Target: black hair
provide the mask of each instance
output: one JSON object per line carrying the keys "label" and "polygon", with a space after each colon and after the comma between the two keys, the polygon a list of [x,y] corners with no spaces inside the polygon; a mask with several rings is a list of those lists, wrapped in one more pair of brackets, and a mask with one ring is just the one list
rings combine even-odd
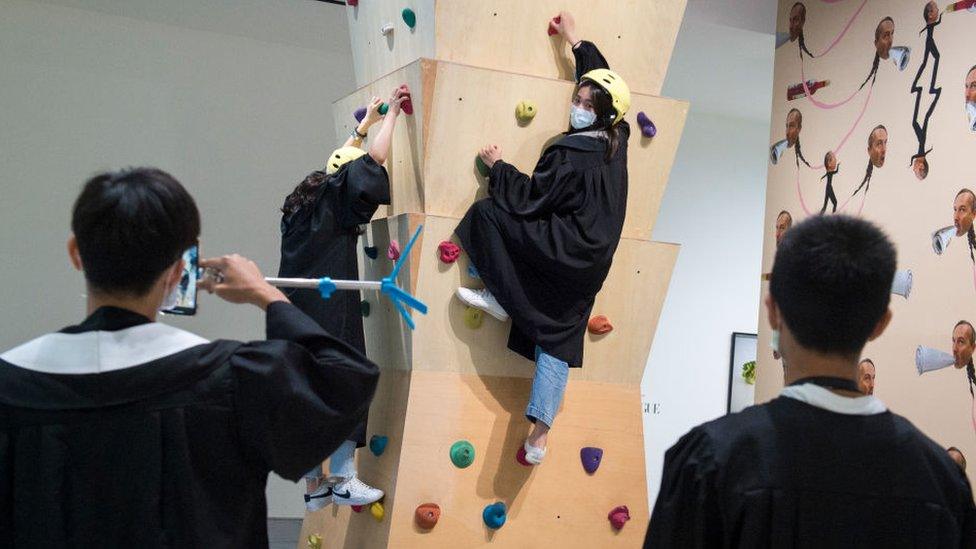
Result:
{"label": "black hair", "polygon": [[[859,192],[861,188],[865,188],[865,193],[869,191],[870,182],[873,172],[874,167],[869,154],[869,158],[864,178],[852,195],[853,196]],[[874,142],[873,137],[874,134],[878,129],[887,131],[885,125],[879,124],[872,129],[868,137],[868,148],[870,149]]]}
{"label": "black hair", "polygon": [[85,277],[92,291],[110,294],[141,296],[146,294],[164,271],[180,258],[185,250],[197,243],[200,231],[200,216],[193,198],[179,182],[169,174],[156,168],[142,167],[98,174],[86,182],[73,207],[71,227],[77,242]]}
{"label": "black hair", "polygon": [[[971,357],[966,366],[969,389],[971,396],[974,396],[974,385],[976,385],[976,368]],[[971,323],[965,320],[960,320],[955,325],[953,329],[954,330],[960,326],[967,326],[969,329],[969,336],[970,344],[976,344],[976,330]]]}
{"label": "black hair", "polygon": [[314,200],[316,190],[330,177],[323,171],[315,171],[310,174],[296,186],[294,190],[287,196],[281,210],[286,216],[292,215],[303,207],[312,203]]}
{"label": "black hair", "polygon": [[[797,40],[801,51],[807,54],[811,58],[816,58],[807,48],[805,44],[805,40],[803,31],[802,27],[801,27]],[[806,13],[806,9],[805,5],[801,2],[797,2],[791,7],[790,11],[792,12],[792,9],[798,6],[802,8],[802,19],[805,23]]]}
{"label": "black hair", "polygon": [[[876,77],[880,62],[880,55],[876,50],[872,63],[872,67],[864,82],[859,86],[859,90],[862,89],[870,80],[873,86]],[[889,16],[887,16],[881,20],[876,28],[875,35],[875,41],[879,40],[881,33],[881,25],[886,21],[890,21],[894,24],[893,19]]]}
{"label": "black hair", "polygon": [[862,363],[866,362],[871,364],[874,367],[876,367],[873,361],[869,358],[862,358],[859,362],[859,364]]}
{"label": "black hair", "polygon": [[840,214],[829,216],[814,216],[803,221],[786,233],[777,248],[770,283],[770,293],[795,339],[805,348],[828,354],[855,356],[862,350],[868,338],[886,313],[891,297],[890,293],[897,262],[896,251],[891,241],[878,227],[864,220]]}
{"label": "black hair", "polygon": [[617,112],[613,105],[612,95],[601,86],[593,82],[587,80],[580,83],[576,92],[581,88],[586,87],[590,90],[594,112],[597,117],[595,123],[589,127],[579,130],[570,127],[569,132],[601,130],[607,132],[608,145],[605,158],[608,162],[615,156],[620,144],[620,136],[618,128],[615,124]]}

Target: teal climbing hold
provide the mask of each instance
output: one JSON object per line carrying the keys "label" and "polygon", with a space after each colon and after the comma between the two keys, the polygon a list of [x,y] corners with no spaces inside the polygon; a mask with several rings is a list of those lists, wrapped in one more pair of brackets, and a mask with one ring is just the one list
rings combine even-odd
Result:
{"label": "teal climbing hold", "polygon": [[482,177],[488,177],[489,173],[489,169],[487,165],[483,161],[480,156],[476,156],[475,162],[477,170]]}
{"label": "teal climbing hold", "polygon": [[506,521],[507,510],[505,504],[502,502],[496,502],[485,507],[483,513],[483,520],[486,526],[492,529],[497,529],[502,527]]}
{"label": "teal climbing hold", "polygon": [[408,27],[412,29],[416,26],[416,14],[412,9],[408,8],[404,8],[401,13],[402,18]]}
{"label": "teal climbing hold", "polygon": [[472,444],[465,440],[461,440],[454,443],[450,449],[450,458],[453,464],[459,468],[465,468],[469,466],[473,463],[475,456],[475,450]]}
{"label": "teal climbing hold", "polygon": [[361,300],[361,315],[365,318],[369,316],[371,311],[371,306],[368,300]]}
{"label": "teal climbing hold", "polygon": [[374,435],[370,438],[369,445],[370,450],[375,456],[379,456],[383,454],[387,446],[388,442],[388,437],[381,435]]}
{"label": "teal climbing hold", "polygon": [[379,112],[382,116],[383,115],[387,114],[389,107],[388,103],[383,102],[379,108]]}

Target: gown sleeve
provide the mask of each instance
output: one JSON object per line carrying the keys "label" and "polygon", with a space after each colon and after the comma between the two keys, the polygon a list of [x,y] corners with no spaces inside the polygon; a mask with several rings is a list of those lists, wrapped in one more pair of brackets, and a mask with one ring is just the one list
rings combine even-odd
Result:
{"label": "gown sleeve", "polygon": [[333,182],[337,191],[338,201],[335,213],[339,226],[343,229],[349,229],[369,222],[379,206],[390,204],[390,183],[387,170],[366,154],[352,161],[338,174]]}
{"label": "gown sleeve", "polygon": [[645,549],[663,547],[701,548],[722,546],[722,526],[715,484],[716,467],[708,435],[699,429],[694,429],[679,440],[666,454],[660,491],[651,518],[644,544]]}
{"label": "gown sleeve", "polygon": [[338,447],[365,417],[379,378],[379,368],[357,350],[327,333],[293,304],[277,301],[269,306],[267,312],[267,341],[244,344],[231,358],[240,436],[251,457],[286,479],[296,481],[306,472],[321,462]]}
{"label": "gown sleeve", "polygon": [[594,43],[584,40],[573,50],[576,66],[576,81],[579,82],[582,75],[592,70],[599,69],[608,69],[609,65],[604,57]]}
{"label": "gown sleeve", "polygon": [[557,210],[565,201],[572,198],[570,179],[577,176],[565,150],[553,149],[544,153],[531,176],[522,173],[514,166],[503,161],[496,161],[489,173],[489,195],[500,208],[511,214],[524,217],[545,215]]}

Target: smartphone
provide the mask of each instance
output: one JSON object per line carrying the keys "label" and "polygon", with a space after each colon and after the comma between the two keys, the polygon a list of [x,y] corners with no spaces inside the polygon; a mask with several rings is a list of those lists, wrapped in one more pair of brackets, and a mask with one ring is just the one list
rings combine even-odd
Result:
{"label": "smartphone", "polygon": [[183,271],[179,285],[178,294],[178,299],[174,307],[160,311],[166,314],[187,315],[195,315],[197,307],[197,286],[199,275],[198,246],[194,245],[185,251],[182,257],[184,261]]}

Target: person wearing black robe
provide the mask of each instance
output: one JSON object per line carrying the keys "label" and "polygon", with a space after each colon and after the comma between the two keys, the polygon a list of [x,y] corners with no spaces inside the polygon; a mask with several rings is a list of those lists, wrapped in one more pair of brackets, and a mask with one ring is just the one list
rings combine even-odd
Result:
{"label": "person wearing black robe", "polygon": [[976,546],[976,512],[968,479],[946,452],[906,419],[890,411],[877,397],[859,393],[855,380],[859,355],[867,341],[880,336],[890,320],[890,288],[897,264],[894,246],[881,231],[866,221],[842,215],[812,217],[790,230],[778,247],[766,302],[774,346],[782,355],[787,386],[778,398],[694,428],[667,451],[660,490],[645,538],[645,547],[719,548],[798,547],[958,548]]}
{"label": "person wearing black robe", "polygon": [[[378,114],[382,101],[374,97],[363,120],[343,146],[331,154],[325,170],[312,172],[285,200],[281,225],[282,238],[279,277],[314,278],[328,277],[339,280],[358,280],[357,245],[362,225],[369,222],[379,206],[390,203],[390,185],[387,171],[382,165],[387,157],[400,106],[409,96],[409,89],[397,88],[389,101],[390,108],[385,118]],[[365,445],[367,423],[365,419],[330,459],[330,478],[325,480],[320,466],[307,473],[306,508],[314,511],[332,502],[347,505],[366,505],[383,497],[383,491],[369,486],[357,478],[354,457],[355,448]],[[315,290],[291,289],[285,293],[293,303],[326,330],[365,354],[366,350],[359,291],[336,291],[326,300]],[[369,127],[382,119],[383,124],[368,154],[360,147]]]}
{"label": "person wearing black robe", "polygon": [[[508,348],[537,363],[535,383],[526,416],[535,426],[520,453],[520,460],[536,465],[544,456],[546,435],[561,401],[570,367],[582,366],[584,336],[594,300],[607,275],[620,238],[626,211],[627,189],[627,145],[630,129],[623,116],[629,103],[629,91],[618,75],[606,70],[609,66],[595,44],[575,39],[572,15],[562,12],[557,29],[573,46],[578,84],[571,115],[572,128],[544,151],[531,175],[524,174],[514,166],[500,160],[498,148],[490,145],[480,155],[490,167],[487,198],[474,203],[454,231],[487,289],[479,292],[461,288],[457,295],[470,306],[481,307],[500,320],[512,317]],[[591,81],[592,74],[603,75]]]}
{"label": "person wearing black robe", "polygon": [[201,286],[232,302],[254,304],[266,310],[267,342],[207,341],[197,335],[153,321],[165,295],[178,284],[182,269],[181,250],[199,236],[199,217],[194,202],[176,180],[157,170],[139,169],[93,177],[77,202],[69,247],[73,264],[86,271],[89,316],[79,324],[39,337],[0,355],[0,547],[259,548],[268,546],[265,489],[269,471],[293,481],[336,449],[364,417],[378,382],[379,369],[361,353],[328,334],[265,281],[256,265],[236,255],[200,263],[221,272],[223,282],[201,281]]}

